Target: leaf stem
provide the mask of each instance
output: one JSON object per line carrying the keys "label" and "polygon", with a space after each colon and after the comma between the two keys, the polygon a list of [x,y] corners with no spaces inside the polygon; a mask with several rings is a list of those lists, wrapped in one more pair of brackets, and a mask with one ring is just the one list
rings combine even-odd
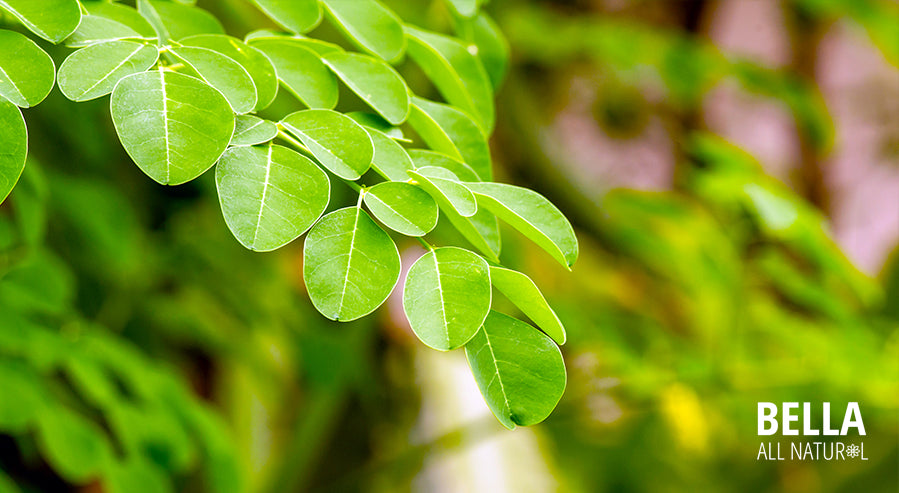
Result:
{"label": "leaf stem", "polygon": [[434,246],[432,245],[423,238],[421,237],[416,237],[416,238],[424,247],[430,251],[434,251]]}

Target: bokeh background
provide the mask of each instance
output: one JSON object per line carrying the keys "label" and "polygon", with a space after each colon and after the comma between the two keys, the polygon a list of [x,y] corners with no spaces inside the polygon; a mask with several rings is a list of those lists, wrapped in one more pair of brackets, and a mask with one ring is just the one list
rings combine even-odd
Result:
{"label": "bokeh background", "polygon": [[[493,69],[508,73],[498,92],[498,122],[492,145],[499,180],[530,187],[552,199],[574,223],[581,245],[581,258],[571,274],[511,230],[504,230],[504,261],[534,277],[568,329],[568,388],[553,416],[537,427],[506,432],[488,412],[460,352],[438,353],[419,344],[405,324],[398,294],[373,316],[351,324],[331,324],[315,312],[303,290],[301,241],[269,255],[246,252],[230,235],[219,211],[211,172],[193,184],[174,188],[156,186],[131,164],[115,137],[104,100],[75,106],[57,93],[27,115],[32,156],[21,182],[0,209],[0,491],[155,492],[433,491],[437,492],[898,491],[899,480],[899,2],[889,0],[493,0],[485,7],[508,38],[510,62],[496,52]],[[867,436],[834,437],[848,444],[864,441],[867,461],[757,461],[756,402],[812,402],[813,422],[820,423],[820,402],[831,402],[837,425],[848,401],[859,401]],[[199,0],[236,36],[270,24],[245,0]],[[384,0],[406,21],[451,33],[452,17],[440,0]],[[411,63],[400,66],[415,92],[437,97]],[[110,456],[118,458],[107,482],[83,473]],[[298,106],[285,95],[268,112],[277,119]],[[422,250],[409,240],[399,245],[408,265]],[[325,25],[312,36],[345,42]],[[335,186],[334,208],[351,199]],[[515,314],[515,307],[498,299],[500,310]],[[440,242],[462,242],[444,231]],[[66,50],[51,51],[58,63]]]}

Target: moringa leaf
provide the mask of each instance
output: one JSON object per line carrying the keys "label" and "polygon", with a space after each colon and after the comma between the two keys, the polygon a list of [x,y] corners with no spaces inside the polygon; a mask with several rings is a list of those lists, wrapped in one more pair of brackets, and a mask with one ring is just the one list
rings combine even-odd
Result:
{"label": "moringa leaf", "polygon": [[317,0],[252,0],[260,10],[276,23],[291,32],[300,34],[305,33],[313,29],[321,22],[323,15],[321,6]]}
{"label": "moringa leaf", "polygon": [[280,124],[301,141],[322,165],[339,177],[349,180],[358,180],[370,167],[374,152],[371,138],[367,132],[350,118],[332,110],[305,110],[289,114]]}
{"label": "moringa leaf", "polygon": [[466,183],[467,187],[476,195],[479,206],[488,210],[508,223],[536,243],[569,270],[578,257],[578,243],[572,226],[561,212],[543,196],[531,190],[507,184],[493,183]]}
{"label": "moringa leaf", "polygon": [[81,20],[81,12],[78,0],[0,0],[0,7],[8,11],[19,20],[30,31],[42,38],[55,44],[61,42],[76,30]]}
{"label": "moringa leaf", "polygon": [[480,330],[464,348],[473,375],[488,406],[499,421],[510,430],[517,425],[528,426],[541,422],[549,416],[564,392],[567,380],[564,362],[558,346],[548,337],[528,324],[492,310]]}
{"label": "moringa leaf", "polygon": [[19,107],[26,108],[36,105],[43,101],[52,89],[55,81],[55,65],[49,55],[30,39],[23,35],[14,31],[0,30],[0,95]]}
{"label": "moringa leaf", "polygon": [[389,296],[399,279],[400,271],[400,256],[395,244],[388,234],[382,229],[359,207],[349,207],[331,213],[322,218],[312,229],[307,237],[304,248],[304,278],[309,295],[316,309],[329,319],[346,322],[357,319],[370,313],[379,307]]}
{"label": "moringa leaf", "polygon": [[476,124],[468,115],[453,107],[419,98],[413,98],[412,110],[408,118],[409,123],[428,145],[432,149],[449,155],[469,165],[483,181],[491,181],[493,176],[489,145]]}
{"label": "moringa leaf", "polygon": [[471,19],[464,19],[458,22],[457,29],[463,39],[477,47],[477,56],[481,61],[490,79],[494,91],[499,88],[508,71],[510,48],[508,42],[495,22],[486,14],[486,13],[482,12]]}
{"label": "moringa leaf", "polygon": [[480,60],[469,51],[469,47],[454,38],[406,26],[406,33],[408,40],[408,54],[421,68],[447,101],[475,118],[484,135],[491,134],[495,123],[492,83]]}
{"label": "moringa leaf", "polygon": [[328,14],[333,21],[347,36],[352,41],[365,50],[389,62],[396,60],[402,55],[406,47],[406,43],[401,20],[390,10],[377,0],[321,0]]}
{"label": "moringa leaf", "polygon": [[409,89],[401,76],[389,65],[381,60],[362,54],[343,52],[332,52],[323,56],[322,60],[349,88],[394,126],[405,122],[410,110]]}
{"label": "moringa leaf", "polygon": [[259,111],[269,106],[275,99],[278,89],[278,80],[275,67],[269,59],[258,49],[248,45],[236,38],[224,35],[205,34],[187,37],[179,42],[183,45],[206,48],[226,56],[238,63],[245,69],[252,79],[257,91],[257,103],[254,110]]}
{"label": "moringa leaf", "polygon": [[188,46],[174,47],[170,51],[174,57],[181,61],[187,68],[190,74],[198,77],[217,90],[224,96],[235,113],[244,114],[253,110],[257,102],[257,95],[255,85],[250,75],[239,63],[228,57],[210,49]]}
{"label": "moringa leaf", "polygon": [[364,127],[378,131],[394,140],[399,140],[409,142],[405,137],[401,128],[390,124],[379,115],[367,112],[356,111],[345,114]]}
{"label": "moringa leaf", "polygon": [[259,38],[250,41],[250,45],[259,49],[269,58],[275,67],[277,76],[286,89],[296,96],[301,102],[310,108],[325,109],[332,109],[337,105],[339,94],[339,88],[336,77],[325,65],[316,53],[305,47],[303,43],[298,40],[287,38]]}
{"label": "moringa leaf", "polygon": [[110,110],[117,133],[126,151],[142,171],[159,183],[166,185],[178,185],[194,179],[211,167],[223,153],[231,139],[235,125],[234,115],[226,99],[217,91],[198,79],[182,74],[160,70],[131,75],[120,80],[113,91],[110,103]]}
{"label": "moringa leaf", "polygon": [[234,134],[230,143],[231,146],[243,146],[263,144],[272,140],[278,135],[278,129],[275,123],[252,115],[237,115],[235,123],[235,129]]}
{"label": "moringa leaf", "polygon": [[385,178],[392,181],[403,182],[408,180],[408,176],[407,171],[413,169],[413,164],[411,159],[402,146],[386,135],[376,130],[365,128],[372,140],[374,151],[372,163],[372,168],[379,174]]}
{"label": "moringa leaf", "polygon": [[222,210],[229,228],[242,245],[253,251],[271,251],[286,245],[308,230],[324,211],[330,200],[330,183],[326,174],[309,159],[290,149],[275,145],[248,147],[234,147],[227,150],[216,166],[216,183]]}
{"label": "moringa leaf", "polygon": [[117,3],[99,0],[97,1],[83,1],[82,4],[91,16],[102,17],[117,22],[126,26],[146,38],[152,38],[157,35],[153,27],[136,9],[129,6]]}
{"label": "moringa leaf", "polygon": [[27,127],[20,109],[6,100],[0,99],[0,150],[0,200],[0,205],[4,202],[18,181],[24,169],[26,161],[28,142]]}
{"label": "moringa leaf", "polygon": [[90,15],[84,15],[78,29],[64,41],[67,47],[82,47],[101,42],[130,39],[141,39],[143,36],[128,26],[117,21],[98,16]]}
{"label": "moringa leaf", "polygon": [[62,407],[47,409],[38,416],[37,429],[37,441],[41,454],[58,474],[70,483],[81,484],[98,477],[112,456],[111,448],[106,436],[98,425],[79,414]]}
{"label": "moringa leaf", "polygon": [[566,334],[562,324],[535,283],[526,275],[517,271],[501,267],[490,266],[491,283],[511,301],[541,329],[561,346],[566,342]]}
{"label": "moringa leaf", "polygon": [[442,168],[451,171],[459,180],[466,181],[479,181],[480,177],[475,173],[473,169],[466,164],[440,152],[422,149],[409,149],[408,153],[415,167],[415,168],[432,167]]}
{"label": "moringa leaf", "polygon": [[70,100],[79,102],[92,100],[110,94],[118,81],[129,75],[147,71],[156,63],[159,53],[157,47],[129,41],[110,41],[90,45],[71,54],[61,65],[58,74],[58,82],[61,92]]}
{"label": "moringa leaf", "polygon": [[440,204],[446,204],[463,217],[472,217],[477,211],[477,203],[474,196],[458,179],[452,172],[443,168],[433,167],[426,167],[408,171],[408,174],[427,192]]}
{"label": "moringa leaf", "polygon": [[[161,0],[138,0],[138,9],[157,30],[161,43],[168,43],[162,39],[180,40],[187,37],[202,34],[225,34],[224,28],[215,16],[202,9],[173,2]],[[166,36],[159,32],[159,28],[150,17],[157,19],[164,29]],[[152,8],[152,13],[145,9],[148,5]],[[143,5],[145,10],[140,10]]]}
{"label": "moringa leaf", "polygon": [[445,351],[455,349],[464,345],[473,337],[487,316],[492,300],[488,263],[483,258],[467,250],[454,247],[444,247],[432,250],[417,260],[409,270],[405,284],[403,298],[404,310],[411,327],[421,341],[432,348]]}
{"label": "moringa leaf", "polygon": [[459,14],[465,17],[472,17],[478,12],[479,6],[478,0],[446,0],[447,3]]}
{"label": "moringa leaf", "polygon": [[424,236],[437,225],[439,213],[438,206],[428,193],[413,185],[405,182],[384,182],[374,186],[367,190],[364,196],[364,202],[375,217],[391,229],[402,234],[415,237]]}

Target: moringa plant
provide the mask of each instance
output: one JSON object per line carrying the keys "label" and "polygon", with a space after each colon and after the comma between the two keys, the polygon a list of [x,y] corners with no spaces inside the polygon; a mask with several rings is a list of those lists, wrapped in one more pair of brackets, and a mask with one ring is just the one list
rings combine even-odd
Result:
{"label": "moringa plant", "polygon": [[[578,258],[578,245],[571,225],[553,203],[531,190],[493,181],[488,140],[495,122],[493,92],[504,76],[507,48],[493,21],[478,9],[485,0],[446,0],[461,39],[409,25],[377,0],[252,0],[284,33],[266,29],[252,32],[242,40],[226,35],[219,20],[190,1],[137,0],[135,7],[113,1],[41,0],[0,0],[0,6],[37,37],[75,49],[59,66],[34,40],[14,30],[0,30],[0,200],[9,194],[26,164],[27,131],[20,109],[40,104],[56,84],[67,99],[80,103],[108,96],[111,118],[122,146],[141,171],[162,185],[181,185],[213,168],[223,218],[236,239],[247,249],[262,252],[277,250],[305,234],[303,276],[312,305],[326,318],[347,323],[370,314],[385,302],[400,280],[401,260],[394,236],[416,237],[428,250],[410,267],[403,289],[403,306],[412,330],[425,345],[443,351],[463,348],[476,381],[492,413],[506,428],[536,424],[551,414],[566,386],[566,371],[558,344],[565,344],[565,329],[537,286],[526,274],[502,266],[499,220],[526,235],[568,270]],[[425,75],[445,101],[432,101],[414,94],[396,68],[408,61]],[[435,246],[425,239],[442,217],[474,247]],[[295,98],[298,110],[273,121],[260,117],[283,89]],[[358,194],[354,205],[329,212],[332,182],[345,184]],[[491,310],[495,287],[538,327]],[[345,36],[346,47],[306,36],[324,19]],[[372,111],[341,111],[341,83]]]}

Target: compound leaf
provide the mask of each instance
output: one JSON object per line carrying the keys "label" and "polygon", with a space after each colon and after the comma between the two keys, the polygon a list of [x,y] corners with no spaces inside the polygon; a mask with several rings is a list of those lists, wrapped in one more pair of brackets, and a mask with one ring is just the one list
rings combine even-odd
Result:
{"label": "compound leaf", "polygon": [[507,184],[493,183],[466,183],[467,187],[476,195],[479,206],[483,207],[513,226],[545,250],[565,267],[570,269],[578,257],[578,244],[572,226],[561,212],[543,196],[531,190]]}
{"label": "compound leaf", "polygon": [[26,108],[39,104],[49,93],[55,83],[55,66],[52,59],[34,41],[19,33],[6,30],[0,30],[0,95],[19,107]]}
{"label": "compound leaf", "polygon": [[464,348],[473,376],[488,406],[499,421],[510,430],[517,425],[528,426],[541,422],[552,412],[565,390],[567,377],[562,355],[557,345],[547,336],[526,323],[491,310],[480,330]]}
{"label": "compound leaf", "polygon": [[320,217],[329,203],[330,195],[330,183],[326,174],[309,159],[290,149],[275,145],[236,147],[227,150],[216,166],[216,182],[220,201],[225,220],[233,234],[246,248],[256,251],[271,251],[283,246],[300,236]]}
{"label": "compound leaf", "polygon": [[445,247],[432,250],[417,260],[409,270],[404,289],[403,304],[406,315],[412,329],[422,342],[432,348],[445,351],[455,349],[464,345],[473,337],[487,316],[492,302],[492,296],[488,264],[483,258],[469,251],[454,247]]}
{"label": "compound leaf", "polygon": [[335,76],[320,59],[318,54],[308,48],[299,40],[287,38],[258,38],[250,41],[251,46],[258,48],[269,58],[275,67],[277,77],[287,90],[293,94],[304,104],[310,108],[325,109],[331,109],[335,107],[338,101],[339,93],[339,87]]}
{"label": "compound leaf", "polygon": [[262,144],[271,141],[277,136],[278,130],[276,124],[270,121],[251,115],[237,115],[234,134],[230,143],[231,146],[244,146]]}
{"label": "compound leaf", "polygon": [[80,102],[94,99],[110,94],[118,81],[129,75],[146,71],[156,63],[159,54],[156,47],[129,41],[112,41],[94,44],[74,52],[60,66],[58,77],[59,89],[69,100]]}
{"label": "compound leaf", "polygon": [[409,91],[403,78],[388,64],[378,59],[362,54],[343,52],[333,52],[325,55],[321,58],[338,76],[348,87],[389,122],[394,125],[399,125],[405,121],[410,111]]}
{"label": "compound leaf", "polygon": [[387,299],[398,281],[400,273],[400,257],[396,246],[388,234],[375,223],[361,207],[350,207],[327,214],[315,225],[307,236],[304,249],[304,278],[310,298],[318,311],[331,320],[348,321],[357,319],[374,311]]}
{"label": "compound leaf", "polygon": [[170,49],[171,53],[185,65],[191,75],[195,75],[220,92],[224,96],[235,113],[242,114],[248,113],[255,108],[257,101],[256,87],[250,75],[239,63],[228,57],[210,49],[190,46],[183,46]]}
{"label": "compound leaf", "polygon": [[357,180],[368,170],[371,164],[374,151],[371,138],[367,132],[350,118],[331,110],[313,110],[298,111],[286,117],[281,123],[287,130],[301,141],[322,165],[339,177],[349,180]]}
{"label": "compound leaf", "polygon": [[486,139],[474,121],[467,115],[454,107],[418,98],[413,98],[412,110],[408,119],[409,123],[428,145],[432,149],[449,155],[469,165],[483,181],[492,181],[492,169],[489,146]]}
{"label": "compound leaf", "polygon": [[194,179],[211,167],[225,151],[234,131],[234,115],[227,101],[219,92],[198,79],[183,74],[161,71],[135,74],[121,79],[113,91],[110,104],[110,110],[117,133],[127,153],[146,174],[159,183],[167,185],[177,185]]}
{"label": "compound leaf", "polygon": [[25,167],[28,143],[27,128],[20,109],[8,101],[0,99],[0,150],[0,200],[1,205],[18,181]]}
{"label": "compound leaf", "polygon": [[317,0],[252,0],[269,18],[282,27],[294,33],[305,33],[315,28],[320,22],[323,16],[321,5]]}
{"label": "compound leaf", "polygon": [[501,267],[491,266],[490,271],[492,284],[511,301],[541,329],[561,346],[566,340],[566,334],[562,324],[535,283],[526,275],[517,271]]}
{"label": "compound leaf", "polygon": [[384,182],[374,186],[367,190],[364,196],[364,202],[377,219],[393,230],[405,235],[416,237],[425,235],[436,226],[439,214],[438,206],[428,193],[413,185],[405,182]]}
{"label": "compound leaf", "polygon": [[77,29],[81,19],[81,10],[77,0],[0,0],[0,6],[8,11],[21,21],[27,29],[44,39],[53,43],[59,43],[70,35]]}
{"label": "compound leaf", "polygon": [[354,42],[365,50],[389,62],[396,60],[401,56],[405,49],[406,43],[401,20],[391,11],[377,0],[321,0],[336,25]]}

